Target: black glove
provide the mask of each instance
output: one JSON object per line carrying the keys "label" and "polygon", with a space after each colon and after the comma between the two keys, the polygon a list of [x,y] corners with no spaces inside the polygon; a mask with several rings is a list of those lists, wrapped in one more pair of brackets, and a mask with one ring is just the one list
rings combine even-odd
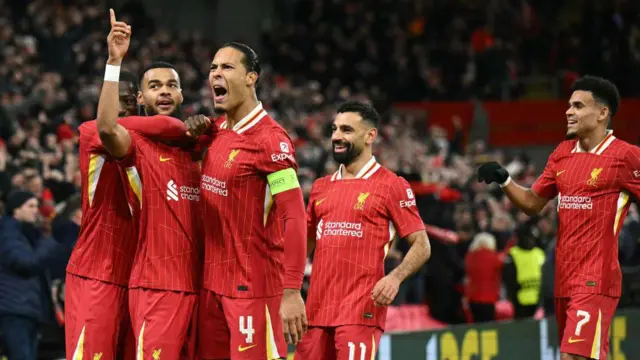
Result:
{"label": "black glove", "polygon": [[509,177],[508,171],[496,162],[488,162],[483,164],[478,168],[477,175],[478,182],[484,182],[488,184],[495,182],[499,184],[505,183]]}

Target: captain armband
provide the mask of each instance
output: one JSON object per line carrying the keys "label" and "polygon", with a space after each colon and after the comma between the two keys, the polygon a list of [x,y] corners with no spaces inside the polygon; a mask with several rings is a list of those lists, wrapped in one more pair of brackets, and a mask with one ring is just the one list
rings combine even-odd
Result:
{"label": "captain armband", "polygon": [[288,168],[267,175],[267,179],[270,189],[271,195],[274,196],[280,193],[293,189],[300,187],[297,176],[296,171],[292,168]]}

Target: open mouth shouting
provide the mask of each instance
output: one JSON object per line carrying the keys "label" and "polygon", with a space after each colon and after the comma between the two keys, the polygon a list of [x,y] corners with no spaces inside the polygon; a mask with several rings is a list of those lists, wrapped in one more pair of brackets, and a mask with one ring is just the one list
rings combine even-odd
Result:
{"label": "open mouth shouting", "polygon": [[213,88],[214,99],[215,103],[222,103],[226,100],[228,93],[228,91],[226,87],[222,85],[214,85]]}

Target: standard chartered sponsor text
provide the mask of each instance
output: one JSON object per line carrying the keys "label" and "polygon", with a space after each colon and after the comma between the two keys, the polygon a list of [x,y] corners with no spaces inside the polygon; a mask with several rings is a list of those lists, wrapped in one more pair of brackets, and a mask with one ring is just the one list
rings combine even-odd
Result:
{"label": "standard chartered sponsor text", "polygon": [[324,227],[323,236],[351,236],[361,238],[363,237],[362,223],[344,222],[325,222]]}
{"label": "standard chartered sponsor text", "polygon": [[196,201],[200,201],[200,189],[196,187],[185,186],[181,186],[180,188],[180,192],[181,198],[185,200]]}
{"label": "standard chartered sponsor text", "polygon": [[559,195],[559,209],[576,210],[593,210],[593,203],[591,197],[587,196]]}
{"label": "standard chartered sponsor text", "polygon": [[219,179],[206,175],[202,175],[201,188],[204,190],[223,196],[228,196],[228,192],[227,185],[225,181],[217,180]]}

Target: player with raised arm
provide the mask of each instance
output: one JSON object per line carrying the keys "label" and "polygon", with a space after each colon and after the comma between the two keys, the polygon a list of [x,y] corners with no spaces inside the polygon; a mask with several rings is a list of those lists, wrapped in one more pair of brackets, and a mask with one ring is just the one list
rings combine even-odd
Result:
{"label": "player with raised arm", "polygon": [[[130,190],[127,194],[138,225],[138,242],[129,283],[129,308],[137,344],[137,359],[165,359],[194,358],[195,313],[200,283],[202,235],[197,218],[200,211],[199,202],[199,190],[200,172],[191,147],[182,147],[183,142],[161,142],[127,129],[117,123],[118,80],[120,63],[129,47],[131,28],[124,23],[116,21],[114,13],[111,9],[111,31],[108,37],[109,57],[103,86],[98,106],[97,128],[103,145],[110,154],[119,159],[119,165],[125,169]],[[153,63],[142,73],[141,90],[138,96],[138,103],[144,105],[147,115],[173,115],[177,113],[183,100],[178,73],[169,63]]]}
{"label": "player with raised arm", "polygon": [[[332,151],[334,159],[341,164],[337,172],[314,181],[307,207],[308,253],[315,252],[307,302],[310,329],[296,350],[295,358],[310,360],[346,360],[375,358],[377,345],[384,330],[387,307],[396,296],[401,282],[421,268],[430,256],[430,246],[424,225],[418,213],[413,193],[407,181],[380,165],[372,154],[372,145],[376,140],[379,115],[372,106],[358,102],[346,102],[339,107],[332,128]],[[407,240],[412,246],[401,263],[388,275],[384,276],[384,260],[396,235]]]}
{"label": "player with raised arm", "polygon": [[616,138],[608,127],[620,106],[620,97],[615,85],[600,77],[586,76],[574,82],[567,112],[567,140],[562,142],[550,156],[542,174],[530,189],[519,186],[510,177],[506,169],[494,162],[483,164],[478,170],[478,181],[497,182],[513,203],[529,215],[539,213],[548,201],[558,196],[558,235],[555,270],[555,299],[562,360],[606,359],[609,346],[609,330],[621,293],[621,272],[618,260],[618,236],[629,207],[631,196],[640,197],[640,148]]}
{"label": "player with raised arm", "polygon": [[[134,353],[132,348],[123,353],[127,334],[130,327],[126,294],[137,241],[137,232],[124,191],[120,168],[107,153],[100,141],[95,120],[83,123],[79,128],[79,159],[82,185],[81,192],[83,219],[79,236],[68,263],[65,285],[65,336],[68,360],[84,356],[89,357],[101,353],[104,359],[122,358],[132,358]],[[137,78],[131,72],[121,72],[119,84],[119,116],[127,118],[119,119],[121,125],[151,137],[181,136],[185,126],[176,119],[166,117],[158,118],[131,116],[137,114],[136,96],[138,91]]]}
{"label": "player with raised arm", "polygon": [[[259,77],[260,67],[257,55],[250,47],[239,43],[230,43],[218,50],[211,64],[209,79],[213,92],[216,112],[225,114],[213,126],[220,129],[203,159],[201,188],[204,204],[203,216],[205,220],[205,253],[204,286],[200,300],[198,354],[203,359],[276,359],[286,357],[287,350],[283,333],[295,344],[307,328],[304,304],[300,292],[305,264],[305,233],[303,196],[297,179],[293,145],[285,130],[268,115],[257,98],[255,87]],[[191,123],[187,120],[187,127],[192,135],[197,135],[211,123],[202,117],[201,122]]]}

